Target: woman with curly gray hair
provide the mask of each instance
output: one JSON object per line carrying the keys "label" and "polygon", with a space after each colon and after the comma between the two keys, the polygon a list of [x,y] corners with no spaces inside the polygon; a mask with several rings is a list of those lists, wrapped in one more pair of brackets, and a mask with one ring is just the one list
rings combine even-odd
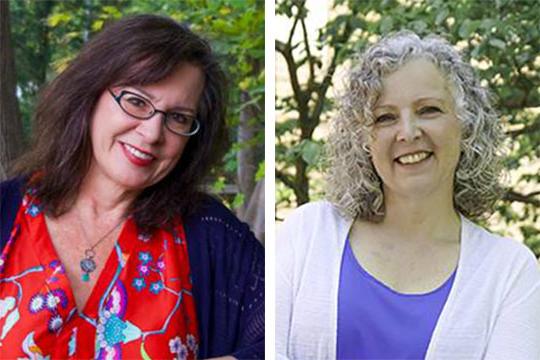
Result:
{"label": "woman with curly gray hair", "polygon": [[406,31],[383,38],[353,61],[328,140],[327,201],[303,205],[281,226],[277,244],[277,353],[282,358],[317,359],[540,359],[540,273],[534,256],[526,247],[514,241],[491,234],[472,222],[489,215],[501,194],[503,133],[489,96],[471,67],[447,41],[435,36],[421,37]]}

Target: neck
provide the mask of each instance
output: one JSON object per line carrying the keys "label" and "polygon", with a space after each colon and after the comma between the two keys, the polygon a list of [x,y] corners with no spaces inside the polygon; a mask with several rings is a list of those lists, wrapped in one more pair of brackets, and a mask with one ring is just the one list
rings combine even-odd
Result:
{"label": "neck", "polygon": [[387,191],[385,193],[385,217],[381,225],[399,234],[400,237],[405,240],[431,241],[436,240],[446,241],[451,240],[459,240],[460,223],[460,219],[453,206],[452,192],[450,190],[445,192],[439,191],[419,198],[417,195],[413,196],[404,196]]}
{"label": "neck", "polygon": [[129,191],[118,186],[110,182],[103,178],[92,176],[87,176],[82,183],[76,200],[74,206],[74,208],[82,220],[106,224],[117,223],[127,216],[129,208],[136,198],[139,192],[137,191]]}

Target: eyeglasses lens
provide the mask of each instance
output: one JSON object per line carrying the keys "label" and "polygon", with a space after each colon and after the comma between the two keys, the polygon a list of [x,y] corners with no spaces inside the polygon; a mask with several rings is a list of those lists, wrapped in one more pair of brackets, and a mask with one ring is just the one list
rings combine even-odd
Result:
{"label": "eyeglasses lens", "polygon": [[144,119],[152,116],[154,112],[153,106],[145,99],[132,94],[125,94],[121,99],[121,105],[124,110],[129,114],[135,117]]}

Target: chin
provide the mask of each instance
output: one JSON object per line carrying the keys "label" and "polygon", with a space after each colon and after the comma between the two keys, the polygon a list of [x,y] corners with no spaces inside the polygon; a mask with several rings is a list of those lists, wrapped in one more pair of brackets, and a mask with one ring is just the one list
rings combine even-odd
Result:
{"label": "chin", "polygon": [[148,186],[152,185],[150,179],[143,178],[140,174],[133,174],[128,171],[124,172],[118,172],[112,173],[110,177],[113,181],[116,184],[120,187],[129,190],[141,191],[148,187]]}
{"label": "chin", "polygon": [[437,181],[430,179],[420,179],[410,179],[399,184],[399,190],[396,189],[395,192],[400,193],[406,196],[412,196],[416,197],[423,196],[421,197],[427,196],[432,193],[438,190],[441,185]]}

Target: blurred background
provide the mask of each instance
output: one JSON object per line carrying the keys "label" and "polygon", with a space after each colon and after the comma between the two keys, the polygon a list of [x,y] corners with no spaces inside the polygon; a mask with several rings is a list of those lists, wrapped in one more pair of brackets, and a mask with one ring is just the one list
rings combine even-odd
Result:
{"label": "blurred background", "polygon": [[110,22],[128,15],[146,13],[166,15],[189,25],[191,29],[209,40],[220,57],[224,68],[229,77],[229,110],[227,120],[230,130],[229,137],[232,145],[219,167],[214,170],[208,184],[212,191],[241,218],[248,222],[260,240],[264,239],[264,21],[264,2],[255,0],[228,1],[224,0],[114,0],[41,1],[25,0],[7,1],[1,0],[0,6],[0,83],[0,181],[6,178],[10,163],[23,151],[30,141],[32,129],[31,120],[38,95],[43,86],[65,68],[76,55],[84,43]]}
{"label": "blurred background", "polygon": [[292,209],[307,202],[323,198],[323,175],[324,161],[322,149],[329,119],[335,112],[334,95],[339,89],[343,71],[352,55],[374,42],[382,35],[403,29],[410,29],[422,36],[433,33],[443,36],[458,48],[478,71],[484,85],[490,88],[496,98],[495,106],[501,115],[511,152],[505,164],[510,171],[505,198],[497,203],[495,214],[482,224],[492,231],[511,237],[526,244],[540,259],[540,87],[540,8],[534,0],[362,0],[278,0],[276,7],[277,17],[274,24],[276,31],[276,214],[278,225]]}

